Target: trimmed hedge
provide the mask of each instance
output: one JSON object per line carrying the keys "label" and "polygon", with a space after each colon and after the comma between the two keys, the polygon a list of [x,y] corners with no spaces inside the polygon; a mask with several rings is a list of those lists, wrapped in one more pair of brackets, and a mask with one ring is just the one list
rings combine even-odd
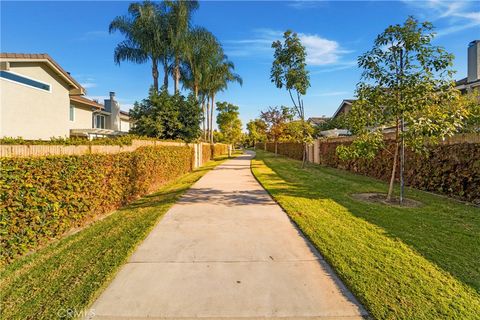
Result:
{"label": "trimmed hedge", "polygon": [[0,158],[0,242],[1,252],[0,263],[9,262],[14,258],[36,248],[50,239],[56,238],[74,227],[82,226],[95,216],[100,215],[126,204],[137,198],[150,192],[162,185],[192,170],[193,152],[191,147],[163,146],[139,148],[135,151],[115,154],[97,154],[77,156],[61,156],[30,158]]}
{"label": "trimmed hedge", "polygon": [[207,162],[213,158],[212,155],[213,153],[212,148],[210,144],[204,144],[206,143],[202,144],[202,163],[206,163]]}
{"label": "trimmed hedge", "polygon": [[[431,146],[428,155],[420,155],[406,148],[405,177],[406,184],[417,189],[439,193],[462,200],[480,204],[480,143],[459,143],[455,144]],[[327,141],[319,143],[319,154],[320,164],[349,171],[387,181],[390,179],[394,149],[394,143],[389,141],[386,149],[382,150],[373,160],[357,159],[344,161],[339,158],[336,152],[336,147],[342,144],[347,145],[351,142],[335,142]],[[293,143],[278,143],[278,153],[294,159],[301,160],[302,145]],[[267,150],[274,153],[274,143],[267,143]],[[257,147],[263,148],[263,144],[258,144]]]}
{"label": "trimmed hedge", "polygon": [[227,155],[228,153],[228,145],[226,144],[214,144],[212,150],[212,159],[218,157],[218,156]]}
{"label": "trimmed hedge", "polygon": [[[290,158],[298,160],[302,160],[303,158],[303,144],[299,143],[291,142],[286,142],[282,143],[277,143],[277,150],[278,154],[284,155]],[[267,151],[274,153],[275,151],[275,143],[267,143]],[[263,143],[262,146],[263,148]]]}

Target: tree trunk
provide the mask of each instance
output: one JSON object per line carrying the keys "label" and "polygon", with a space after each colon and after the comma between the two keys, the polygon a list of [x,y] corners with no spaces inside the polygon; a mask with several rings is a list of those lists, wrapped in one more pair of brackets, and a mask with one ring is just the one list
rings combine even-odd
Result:
{"label": "tree trunk", "polygon": [[306,167],[305,166],[307,158],[307,143],[305,142],[303,143],[303,147],[302,164],[302,169]]}
{"label": "tree trunk", "polygon": [[392,195],[393,195],[394,181],[395,180],[397,163],[399,147],[398,136],[398,121],[397,119],[396,126],[396,131],[395,148],[394,157],[393,161],[392,172],[390,180],[389,188],[386,201],[391,201]]}
{"label": "tree trunk", "polygon": [[210,141],[213,145],[214,142],[213,137],[213,118],[214,110],[213,112],[214,107],[215,93],[213,93],[211,99],[211,108],[210,113],[211,111],[210,118],[210,126],[211,130],[210,135]]}
{"label": "tree trunk", "polygon": [[168,75],[168,59],[165,57],[163,60],[164,76],[163,85],[168,92],[169,73]]}
{"label": "tree trunk", "polygon": [[206,131],[205,123],[206,119],[205,121],[205,101],[203,98],[202,105],[202,116],[203,114],[202,121],[202,133],[205,139],[205,129]]}
{"label": "tree trunk", "polygon": [[159,75],[158,68],[158,64],[156,59],[152,59],[152,70],[153,82],[153,86],[155,91],[158,92],[158,79]]}
{"label": "tree trunk", "polygon": [[275,149],[275,156],[279,155],[278,154],[278,143],[276,139],[274,143]]}
{"label": "tree trunk", "polygon": [[206,107],[205,122],[206,120],[206,130],[204,133],[204,138],[205,142],[209,141],[209,135],[210,123],[209,118],[210,102],[210,98],[211,97],[207,96]]}
{"label": "tree trunk", "polygon": [[174,93],[178,93],[179,89],[180,69],[179,71],[179,58],[177,57],[175,57],[174,74]]}

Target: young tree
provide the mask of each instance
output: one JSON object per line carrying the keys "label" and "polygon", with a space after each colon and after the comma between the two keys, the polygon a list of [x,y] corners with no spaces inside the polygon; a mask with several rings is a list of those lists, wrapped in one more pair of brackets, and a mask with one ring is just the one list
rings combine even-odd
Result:
{"label": "young tree", "polygon": [[267,125],[264,120],[258,119],[253,119],[255,120],[250,120],[247,124],[248,135],[247,136],[248,142],[252,144],[255,149],[256,142],[265,142],[267,138]]}
{"label": "young tree", "polygon": [[390,26],[376,38],[372,49],[358,58],[359,67],[363,68],[362,81],[358,84],[356,92],[358,99],[348,117],[348,121],[357,138],[350,147],[341,146],[336,150],[342,158],[363,157],[373,157],[379,149],[384,148],[382,126],[395,126],[395,135],[391,177],[387,200],[391,200],[398,161],[400,156],[400,178],[401,186],[400,201],[403,202],[403,187],[404,149],[406,145],[417,151],[423,150],[426,142],[435,143],[457,132],[467,114],[467,110],[458,103],[459,93],[454,87],[451,68],[453,56],[440,47],[430,44],[434,36],[430,22],[420,23],[410,16],[403,25]]}
{"label": "young tree", "polygon": [[283,134],[280,138],[280,141],[302,143],[304,140],[305,129],[308,135],[312,135],[314,131],[312,125],[307,122],[302,124],[302,122],[298,120],[294,120],[296,121],[291,121],[286,123],[284,129]]}
{"label": "young tree", "polygon": [[293,114],[290,108],[283,106],[281,107],[270,107],[265,111],[261,111],[260,119],[266,123],[267,127],[267,136],[269,140],[274,142],[275,146],[275,153],[277,156],[277,145],[279,140],[284,133],[285,128],[287,123],[293,119]]}
{"label": "young tree", "polygon": [[217,120],[217,124],[221,134],[222,134],[223,141],[234,145],[240,141],[242,137],[242,125],[241,121],[239,117],[239,107],[234,105],[227,102],[217,102],[217,108],[218,113]]}
{"label": "young tree", "polygon": [[271,70],[271,81],[275,84],[277,88],[286,88],[292,101],[296,114],[299,118],[302,125],[304,149],[302,167],[306,164],[307,144],[311,139],[306,126],[303,100],[302,97],[310,86],[309,75],[306,69],[306,51],[297,34],[287,30],[284,34],[284,39],[283,43],[279,40],[272,43],[272,46],[275,50],[274,55],[274,59]]}

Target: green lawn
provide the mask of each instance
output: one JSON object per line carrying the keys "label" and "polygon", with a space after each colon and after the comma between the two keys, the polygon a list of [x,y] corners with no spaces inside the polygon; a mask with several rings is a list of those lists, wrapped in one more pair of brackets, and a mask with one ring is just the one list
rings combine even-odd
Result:
{"label": "green lawn", "polygon": [[301,170],[300,162],[257,150],[257,157],[252,162],[253,173],[333,267],[346,284],[376,319],[480,319],[480,209],[438,196],[407,188],[407,196],[424,204],[418,208],[404,208],[362,202],[351,197],[350,193],[369,192],[386,192],[388,185],[377,180],[334,169],[311,165]]}
{"label": "green lawn", "polygon": [[115,275],[119,268],[167,210],[172,206],[183,192],[208,171],[220,163],[223,159],[209,162],[206,166],[184,176],[178,180],[161,188],[155,193],[145,197],[93,224],[79,232],[55,242],[33,254],[20,259],[0,270],[1,319],[47,319],[70,318],[65,310],[69,309],[80,312],[92,302]]}

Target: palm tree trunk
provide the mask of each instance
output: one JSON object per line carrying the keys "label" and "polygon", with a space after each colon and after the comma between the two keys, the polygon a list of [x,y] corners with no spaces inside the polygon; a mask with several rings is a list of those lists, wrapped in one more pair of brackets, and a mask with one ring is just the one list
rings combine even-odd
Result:
{"label": "palm tree trunk", "polygon": [[158,68],[158,64],[157,59],[153,58],[152,59],[152,70],[153,82],[153,86],[156,92],[158,92],[158,79],[159,75]]}
{"label": "palm tree trunk", "polygon": [[180,64],[178,56],[176,58],[175,56],[174,74],[174,93],[178,93],[179,89],[180,69],[179,71],[179,64]]}
{"label": "palm tree trunk", "polygon": [[204,118],[206,122],[206,130],[204,133],[204,138],[205,142],[207,142],[209,138],[210,123],[209,118],[209,114],[210,106],[209,101],[210,103],[210,98],[207,94],[206,109],[206,113]]}
{"label": "palm tree trunk", "polygon": [[164,75],[163,86],[164,86],[167,91],[168,89],[169,76],[168,73],[168,60],[166,56],[163,60]]}
{"label": "palm tree trunk", "polygon": [[213,116],[214,112],[213,111],[214,107],[215,93],[212,93],[211,102],[211,108],[210,113],[211,111],[210,118],[210,126],[211,130],[210,135],[210,140],[212,144],[214,143],[213,136]]}

